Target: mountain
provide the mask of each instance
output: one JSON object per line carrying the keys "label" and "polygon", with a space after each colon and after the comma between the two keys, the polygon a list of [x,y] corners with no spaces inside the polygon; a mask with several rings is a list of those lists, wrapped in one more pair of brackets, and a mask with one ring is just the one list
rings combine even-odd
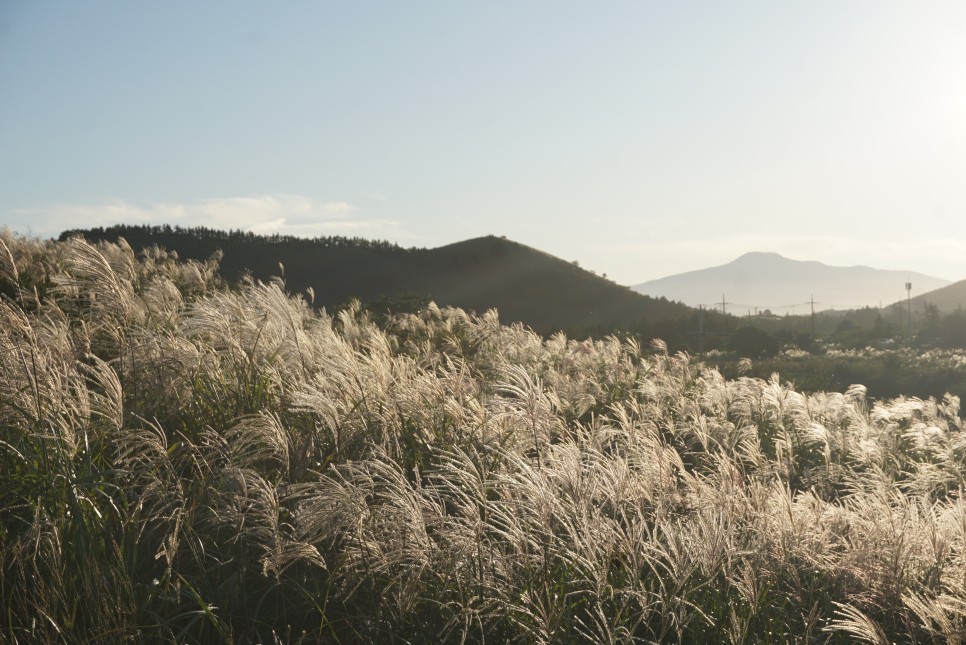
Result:
{"label": "mountain", "polygon": [[356,297],[365,304],[398,307],[429,298],[441,306],[455,306],[481,313],[496,307],[503,322],[522,322],[542,334],[562,330],[579,333],[672,320],[688,315],[689,309],[681,304],[644,296],[561,259],[516,242],[492,236],[476,238],[432,249],[406,249],[389,243],[340,237],[310,239],[274,236],[256,236],[249,233],[163,227],[119,226],[63,232],[61,239],[80,234],[90,241],[125,239],[135,251],[156,245],[178,252],[180,258],[203,260],[219,249],[223,251],[219,272],[231,283],[246,272],[263,281],[280,274],[279,264],[283,265],[287,290],[300,293],[312,287],[315,306],[332,309]]}
{"label": "mountain", "polygon": [[[910,303],[914,311],[920,311],[928,304],[936,306],[941,313],[949,313],[959,308],[966,308],[966,280],[962,280],[938,289],[927,292],[912,298]],[[906,302],[901,302],[902,307],[906,306]]]}
{"label": "mountain", "polygon": [[893,303],[905,296],[905,283],[911,282],[916,292],[930,291],[949,285],[950,281],[913,272],[876,269],[864,266],[836,267],[813,261],[801,261],[789,259],[775,253],[748,253],[725,265],[678,274],[634,286],[635,291],[655,297],[664,297],[694,306],[717,306],[724,297],[731,312],[769,309],[778,314],[809,311],[813,296],[817,309],[847,309]]}

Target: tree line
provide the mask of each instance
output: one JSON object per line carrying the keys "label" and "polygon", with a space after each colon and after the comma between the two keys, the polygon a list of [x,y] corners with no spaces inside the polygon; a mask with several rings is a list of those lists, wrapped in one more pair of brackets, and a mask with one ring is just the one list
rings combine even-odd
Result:
{"label": "tree line", "polygon": [[166,225],[115,225],[107,227],[94,227],[83,229],[70,229],[60,234],[59,241],[63,241],[79,235],[91,240],[115,240],[120,237],[129,238],[139,238],[148,237],[155,238],[160,245],[173,238],[189,238],[200,241],[224,243],[271,244],[275,245],[294,244],[313,245],[325,248],[356,248],[378,250],[413,251],[390,241],[337,235],[331,236],[320,236],[310,238],[279,234],[264,235],[241,229],[220,230],[202,226],[188,227]]}

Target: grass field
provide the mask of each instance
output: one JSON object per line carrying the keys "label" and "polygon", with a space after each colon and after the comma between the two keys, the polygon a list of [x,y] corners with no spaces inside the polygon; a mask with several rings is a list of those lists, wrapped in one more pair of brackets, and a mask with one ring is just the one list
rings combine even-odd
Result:
{"label": "grass field", "polygon": [[274,283],[223,287],[213,263],[181,262],[157,249],[138,258],[127,245],[44,242],[3,233],[0,259],[0,639],[12,643],[299,642],[744,643],[960,643],[966,633],[966,441],[957,397],[866,402],[864,387],[804,395],[775,378],[725,377],[687,356],[612,338],[600,341],[545,340],[520,326],[502,326],[493,311],[477,317],[435,306],[376,325],[356,306],[326,316]]}

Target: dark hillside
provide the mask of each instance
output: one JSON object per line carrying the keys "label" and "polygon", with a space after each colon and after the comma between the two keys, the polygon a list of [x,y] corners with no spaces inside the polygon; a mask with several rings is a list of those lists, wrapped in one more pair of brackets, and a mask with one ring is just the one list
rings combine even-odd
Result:
{"label": "dark hillside", "polygon": [[601,331],[681,318],[690,312],[688,306],[643,296],[565,261],[521,244],[493,236],[473,239],[433,249],[406,249],[389,243],[339,237],[309,239],[275,236],[257,236],[247,233],[161,227],[120,227],[67,231],[60,238],[81,234],[91,241],[125,239],[137,251],[155,244],[177,252],[181,258],[203,260],[222,249],[221,275],[232,282],[247,271],[262,281],[279,274],[279,264],[283,264],[287,288],[296,293],[312,287],[316,306],[332,308],[356,297],[364,303],[398,302],[410,298],[430,298],[440,305],[449,305],[482,312],[495,307],[504,322],[522,322],[540,333]]}

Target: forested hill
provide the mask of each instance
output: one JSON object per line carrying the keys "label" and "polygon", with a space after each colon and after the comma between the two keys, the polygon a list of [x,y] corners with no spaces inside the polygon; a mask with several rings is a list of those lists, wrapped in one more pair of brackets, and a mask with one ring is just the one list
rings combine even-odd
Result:
{"label": "forested hill", "polygon": [[226,232],[203,228],[117,226],[63,232],[61,239],[80,234],[90,241],[114,241],[123,237],[136,251],[155,245],[177,252],[181,258],[204,260],[220,249],[224,254],[219,267],[223,276],[231,283],[247,272],[261,281],[279,275],[282,263],[287,288],[294,293],[313,288],[316,307],[334,308],[355,297],[364,303],[398,309],[424,299],[479,312],[496,307],[503,322],[521,322],[544,334],[561,329],[573,333],[646,326],[687,316],[691,309],[681,304],[643,296],[561,259],[516,242],[492,236],[473,239],[433,249],[405,248],[386,242],[344,237],[300,238],[285,236],[260,236],[240,231]]}

